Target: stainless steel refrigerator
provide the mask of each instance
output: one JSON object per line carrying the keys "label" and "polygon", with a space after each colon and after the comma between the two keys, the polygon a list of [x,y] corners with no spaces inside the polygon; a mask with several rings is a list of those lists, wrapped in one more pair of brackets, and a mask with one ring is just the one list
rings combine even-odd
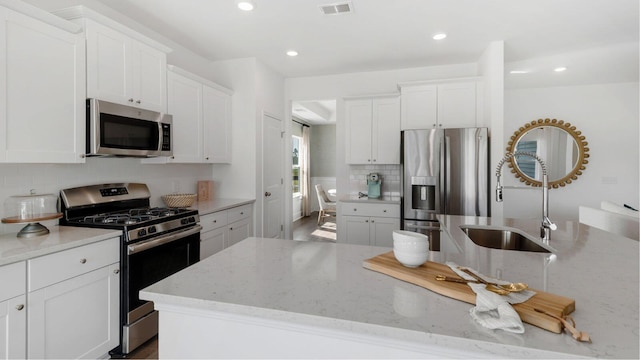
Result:
{"label": "stainless steel refrigerator", "polygon": [[402,131],[402,229],[419,232],[429,235],[432,250],[440,250],[440,228],[435,214],[482,216],[489,216],[489,142],[487,128],[456,128],[450,129],[408,130]]}

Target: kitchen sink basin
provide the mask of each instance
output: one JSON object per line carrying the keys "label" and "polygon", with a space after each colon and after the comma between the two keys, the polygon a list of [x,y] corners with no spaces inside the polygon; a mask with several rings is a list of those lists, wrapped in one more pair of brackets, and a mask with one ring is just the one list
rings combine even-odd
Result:
{"label": "kitchen sink basin", "polygon": [[481,227],[472,227],[462,226],[460,227],[475,244],[481,246],[496,249],[510,250],[532,252],[550,253],[551,252],[538,244],[529,238],[524,234],[513,229],[501,229]]}

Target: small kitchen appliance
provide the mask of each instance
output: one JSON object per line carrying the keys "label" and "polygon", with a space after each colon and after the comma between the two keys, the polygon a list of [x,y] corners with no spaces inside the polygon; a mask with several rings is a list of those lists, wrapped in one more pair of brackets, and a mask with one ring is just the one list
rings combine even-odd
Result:
{"label": "small kitchen appliance", "polygon": [[18,195],[9,197],[4,204],[5,212],[8,216],[2,219],[2,223],[15,224],[27,223],[28,224],[17,233],[17,237],[22,238],[29,238],[48,234],[49,230],[43,225],[38,222],[42,221],[59,219],[63,215],[59,212],[58,197],[53,194],[37,194],[32,189],[29,195]]}
{"label": "small kitchen appliance", "polygon": [[153,303],[139,299],[138,294],[140,290],[199,261],[200,253],[200,234],[199,215],[197,210],[185,208],[150,207],[150,192],[147,185],[139,183],[115,183],[80,187],[61,190],[60,194],[63,216],[60,220],[61,225],[121,230],[120,289],[120,318],[121,334],[120,345],[110,353],[116,356],[129,353],[143,343],[158,333],[158,313],[154,309]]}
{"label": "small kitchen appliance", "polygon": [[367,175],[367,179],[368,193],[367,191],[368,198],[375,199],[379,198],[381,193],[380,188],[381,190],[381,185],[382,181],[378,173],[371,173]]}

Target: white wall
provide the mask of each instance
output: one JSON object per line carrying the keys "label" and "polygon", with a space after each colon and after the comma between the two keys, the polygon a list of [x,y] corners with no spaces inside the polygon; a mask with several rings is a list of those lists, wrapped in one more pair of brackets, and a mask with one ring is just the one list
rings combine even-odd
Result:
{"label": "white wall", "polygon": [[[576,181],[562,188],[550,190],[550,218],[578,220],[578,206],[583,205],[599,208],[601,200],[607,200],[620,204],[626,203],[636,208],[639,206],[639,98],[638,83],[609,84],[505,90],[505,140],[500,149],[503,153],[507,145],[506,140],[521,126],[528,122],[542,118],[555,118],[573,124],[587,139],[590,156],[584,172]],[[509,217],[528,218],[537,218],[541,212],[541,196],[540,189],[521,188],[517,189],[506,189],[504,193],[504,215]],[[524,186],[514,176],[510,174],[505,166],[503,179],[506,186]]]}
{"label": "white wall", "polygon": [[330,125],[315,125],[310,128],[310,176],[315,177],[336,177],[336,124]]}
{"label": "white wall", "polygon": [[[0,201],[4,202],[9,197],[15,195],[27,195],[32,188],[39,194],[49,193],[58,195],[61,189],[96,184],[123,182],[139,182],[146,183],[151,190],[151,206],[164,206],[160,196],[165,194],[176,193],[196,193],[198,180],[211,180],[211,165],[141,164],[141,159],[129,158],[87,158],[85,164],[0,164]],[[1,224],[0,233],[15,233],[25,225],[13,225]],[[0,207],[0,218],[6,217],[5,208]],[[44,223],[46,226],[58,223],[56,220]]]}

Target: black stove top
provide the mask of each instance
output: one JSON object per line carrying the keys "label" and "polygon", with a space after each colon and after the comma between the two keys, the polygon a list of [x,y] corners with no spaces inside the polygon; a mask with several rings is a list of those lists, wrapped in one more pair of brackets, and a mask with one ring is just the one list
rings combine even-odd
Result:
{"label": "black stove top", "polygon": [[146,239],[170,232],[194,226],[199,222],[198,210],[183,208],[149,207],[150,192],[145,184],[135,183],[119,183],[96,185],[61,190],[62,208],[64,216],[60,220],[60,225],[114,229],[123,229],[123,237],[126,242],[135,241]]}

